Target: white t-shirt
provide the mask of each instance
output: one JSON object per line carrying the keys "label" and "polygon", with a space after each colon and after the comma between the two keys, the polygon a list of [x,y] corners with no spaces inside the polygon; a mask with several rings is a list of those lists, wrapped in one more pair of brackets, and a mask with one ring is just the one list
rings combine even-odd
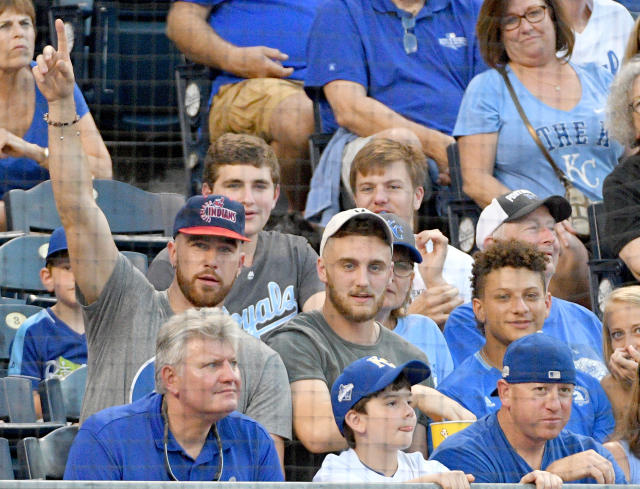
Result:
{"label": "white t-shirt", "polygon": [[[448,244],[447,254],[443,268],[443,278],[449,284],[455,286],[458,290],[460,295],[465,303],[471,301],[471,273],[474,260],[470,255]],[[414,278],[412,285],[412,299],[427,289],[419,270],[418,264],[416,262]]]}
{"label": "white t-shirt", "polygon": [[623,57],[627,41],[634,24],[633,18],[624,6],[614,0],[593,0],[593,7],[591,16],[585,28],[581,33],[575,32],[575,44],[571,58],[572,62],[577,64],[594,63],[605,68],[613,74],[617,72]]}
{"label": "white t-shirt", "polygon": [[398,450],[398,468],[395,474],[390,477],[379,474],[362,463],[353,449],[348,449],[339,455],[328,454],[325,458],[320,469],[313,478],[313,482],[342,482],[346,483],[361,482],[405,482],[426,475],[450,471],[443,464],[437,461],[426,461],[420,452],[406,453]]}

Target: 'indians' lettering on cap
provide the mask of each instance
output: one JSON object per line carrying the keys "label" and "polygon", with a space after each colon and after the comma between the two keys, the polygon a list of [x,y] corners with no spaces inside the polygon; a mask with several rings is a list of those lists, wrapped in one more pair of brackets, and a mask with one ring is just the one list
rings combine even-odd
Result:
{"label": "'indians' lettering on cap", "polygon": [[188,199],[184,206],[178,213],[175,219],[173,233],[174,239],[179,233],[193,235],[209,235],[226,237],[246,241],[250,240],[244,236],[245,218],[244,209],[242,204],[220,195],[211,195],[206,197],[200,196],[195,196]]}

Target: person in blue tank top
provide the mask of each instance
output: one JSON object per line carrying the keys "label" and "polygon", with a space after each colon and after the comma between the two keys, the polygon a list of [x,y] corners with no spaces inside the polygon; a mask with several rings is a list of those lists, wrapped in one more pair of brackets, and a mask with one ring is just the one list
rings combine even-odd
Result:
{"label": "person in blue tank top", "polygon": [[573,394],[576,384],[576,371],[569,347],[559,340],[540,333],[533,333],[513,341],[504,353],[501,377],[497,382],[497,393],[502,404],[498,412],[487,415],[465,429],[445,439],[431,457],[453,470],[462,470],[475,476],[475,481],[483,483],[535,483],[537,488],[558,488],[562,482],[609,484],[626,484],[625,475],[609,451],[592,438],[576,434],[565,428],[571,414]]}
{"label": "person in blue tank top", "polygon": [[[493,393],[496,383],[501,376],[504,352],[512,341],[528,334],[540,331],[551,304],[551,297],[546,288],[545,280],[546,256],[531,245],[521,241],[498,241],[476,254],[472,280],[474,287],[473,309],[479,329],[483,332],[486,342],[479,351],[465,360],[439,385],[438,390],[462,404],[479,418],[499,410],[501,403],[500,398]],[[572,432],[592,437],[601,442],[605,441],[615,428],[611,405],[599,381],[590,375],[577,371],[573,398],[573,407],[567,427]]]}
{"label": "person in blue tank top", "polygon": [[28,318],[18,329],[12,347],[8,371],[8,375],[25,377],[31,379],[34,395],[34,402],[37,414],[41,416],[41,405],[37,390],[39,382],[50,377],[63,378],[74,370],[87,363],[87,344],[82,310],[76,299],[75,290],[75,281],[70,264],[66,238],[63,227],[58,227],[51,235],[47,250],[45,265],[40,272],[40,278],[47,290],[55,295],[58,303]]}

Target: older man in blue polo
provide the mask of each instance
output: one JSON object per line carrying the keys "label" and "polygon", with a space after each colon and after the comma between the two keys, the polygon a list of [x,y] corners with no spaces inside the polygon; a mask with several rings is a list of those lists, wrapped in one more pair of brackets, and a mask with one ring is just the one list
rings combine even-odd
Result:
{"label": "older man in blue polo", "polygon": [[594,439],[564,430],[571,413],[572,396],[576,381],[576,373],[570,349],[561,341],[541,333],[534,333],[512,342],[507,349],[503,361],[502,378],[498,380],[497,389],[502,405],[498,412],[485,416],[466,429],[446,439],[431,456],[453,470],[457,469],[474,475],[476,482],[493,483],[535,483],[538,489],[558,488],[563,482],[609,484],[626,482],[623,472],[606,449]]}

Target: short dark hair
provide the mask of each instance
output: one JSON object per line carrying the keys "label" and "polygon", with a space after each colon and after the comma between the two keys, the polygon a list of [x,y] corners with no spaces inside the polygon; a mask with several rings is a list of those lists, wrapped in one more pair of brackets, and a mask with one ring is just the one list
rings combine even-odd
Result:
{"label": "short dark hair", "polygon": [[[411,384],[404,373],[401,373],[394,381],[386,387],[359,400],[351,409],[359,413],[367,414],[366,405],[370,400],[381,395],[388,387],[393,391],[398,391],[406,387],[411,388]],[[349,448],[356,448],[356,443],[353,431],[345,421],[344,423],[343,432]]]}
{"label": "short dark hair", "polygon": [[372,173],[381,172],[388,166],[398,161],[402,161],[406,164],[407,170],[414,189],[421,186],[424,186],[427,173],[427,164],[425,154],[413,145],[386,138],[374,138],[365,145],[356,155],[352,163],[350,174],[350,186],[353,193],[356,193],[356,178],[358,173],[366,176]]}
{"label": "short dark hair", "polygon": [[[476,26],[476,35],[478,39],[480,53],[488,66],[495,69],[505,66],[510,60],[507,54],[502,37],[502,20],[506,12],[509,0],[485,0],[480,10]],[[568,61],[573,51],[575,40],[573,31],[559,0],[543,0],[548,8],[548,14],[553,22],[556,34],[556,52],[564,51],[563,60]]]}
{"label": "short dark hair", "polygon": [[335,233],[329,239],[346,237],[347,236],[373,236],[379,238],[383,241],[387,242],[388,236],[384,229],[384,225],[380,219],[375,219],[371,217],[356,216],[349,220]]}
{"label": "short dark hair", "polygon": [[280,167],[274,151],[264,140],[257,136],[242,134],[226,133],[219,137],[209,147],[204,160],[204,166],[203,181],[212,187],[219,176],[219,167],[225,165],[249,165],[259,168],[268,167],[274,186],[280,184]]}
{"label": "short dark hair", "polygon": [[[486,283],[486,277],[493,271],[508,267],[517,268],[523,268],[538,273],[542,282],[544,291],[546,292],[545,270],[548,262],[546,255],[531,244],[526,242],[512,239],[504,241],[500,240],[493,243],[484,250],[475,253],[471,279],[472,291],[472,297],[478,299],[483,297]],[[484,324],[478,322],[478,327],[484,336]]]}
{"label": "short dark hair", "polygon": [[53,253],[46,258],[45,267],[49,269],[53,267],[58,267],[62,261],[69,261],[69,254],[67,249],[64,249]]}

